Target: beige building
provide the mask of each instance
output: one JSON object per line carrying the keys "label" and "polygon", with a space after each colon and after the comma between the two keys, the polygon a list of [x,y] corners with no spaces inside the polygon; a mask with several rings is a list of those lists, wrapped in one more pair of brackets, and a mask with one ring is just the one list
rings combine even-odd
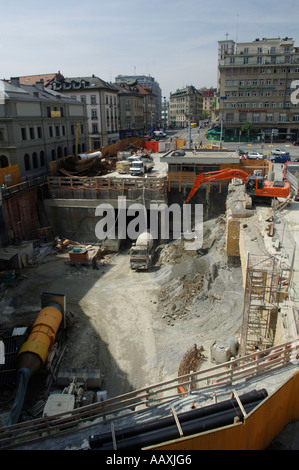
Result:
{"label": "beige building", "polygon": [[169,103],[169,125],[177,127],[182,128],[187,126],[189,122],[195,122],[198,124],[200,120],[204,117],[202,116],[203,108],[203,97],[202,93],[193,86],[188,86],[183,89],[180,89],[175,92],[170,94]]}
{"label": "beige building", "polygon": [[218,41],[218,91],[219,125],[222,120],[225,138],[234,138],[239,139],[248,135],[248,131],[242,131],[242,127],[245,123],[250,129],[250,136],[255,139],[263,139],[267,141],[292,140],[299,138],[299,109],[292,99],[294,81],[299,79],[299,48],[295,46],[293,38],[256,39],[254,42],[238,43],[232,40]]}
{"label": "beige building", "polygon": [[118,91],[120,120],[119,129],[120,137],[123,138],[134,136],[139,136],[143,135],[145,128],[145,105],[144,94],[142,91],[142,87],[136,82],[131,85],[125,82],[120,83],[115,83],[114,86]]}
{"label": "beige building", "polygon": [[48,87],[56,91],[72,98],[86,105],[88,121],[89,139],[89,149],[92,151],[108,145],[113,144],[119,140],[119,117],[118,92],[112,85],[93,75],[89,77],[80,77],[66,78],[61,75],[50,82]]}
{"label": "beige building", "polygon": [[23,180],[37,177],[47,173],[51,162],[62,157],[75,154],[77,141],[78,152],[86,152],[88,148],[88,135],[86,109],[82,103],[44,87],[43,81],[39,81],[33,85],[21,85],[19,78],[14,77],[9,81],[0,80],[0,164],[2,168],[19,164],[20,173]]}
{"label": "beige building", "polygon": [[200,91],[202,93],[203,97],[203,111],[206,111],[206,115],[207,113],[213,120],[215,117],[214,112],[215,114],[215,106],[213,106],[216,96],[217,89],[210,87],[212,88],[206,89],[208,88],[201,88]]}

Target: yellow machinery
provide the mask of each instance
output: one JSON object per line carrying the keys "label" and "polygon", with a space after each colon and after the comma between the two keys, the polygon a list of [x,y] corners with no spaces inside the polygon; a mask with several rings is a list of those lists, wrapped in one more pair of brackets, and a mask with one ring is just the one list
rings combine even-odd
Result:
{"label": "yellow machinery", "polygon": [[42,367],[46,361],[49,353],[52,349],[55,342],[55,338],[59,328],[64,318],[65,308],[65,296],[61,294],[42,293],[41,297],[42,309],[39,314],[33,325],[27,340],[22,346],[19,352],[17,362],[17,390],[15,399],[12,408],[9,420],[8,425],[16,424],[18,422],[22,409],[30,377]]}
{"label": "yellow machinery", "polygon": [[[62,313],[58,305],[48,306],[42,309],[33,325],[28,339],[22,346],[19,352],[18,363],[18,367],[27,367],[34,372],[40,368],[47,360],[48,354],[51,350],[55,341],[55,337],[62,320]],[[34,355],[34,357],[30,356]]]}

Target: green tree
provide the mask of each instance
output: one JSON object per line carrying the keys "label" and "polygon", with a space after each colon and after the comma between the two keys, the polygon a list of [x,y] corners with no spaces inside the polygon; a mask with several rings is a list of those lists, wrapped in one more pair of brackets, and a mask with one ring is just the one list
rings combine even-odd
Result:
{"label": "green tree", "polygon": [[250,130],[254,129],[253,128],[253,126],[252,122],[248,121],[245,121],[242,126],[241,129],[242,133],[243,131],[247,131],[248,139],[250,135]]}
{"label": "green tree", "polygon": [[241,129],[243,131],[247,131],[245,130],[250,131],[253,127],[253,126],[252,122],[248,121],[245,121],[242,126]]}

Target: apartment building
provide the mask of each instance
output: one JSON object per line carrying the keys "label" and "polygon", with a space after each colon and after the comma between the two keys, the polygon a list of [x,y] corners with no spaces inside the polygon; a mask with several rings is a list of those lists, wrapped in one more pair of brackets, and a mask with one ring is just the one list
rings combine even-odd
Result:
{"label": "apartment building", "polygon": [[205,119],[208,115],[211,119],[215,119],[215,110],[216,106],[214,106],[214,101],[215,103],[217,89],[212,87],[208,89],[206,88],[202,88],[199,90],[202,94],[203,98],[203,111],[205,111]]}
{"label": "apartment building", "polygon": [[299,136],[299,107],[291,100],[293,82],[299,79],[299,49],[292,38],[270,38],[256,39],[252,42],[238,43],[232,40],[218,41],[218,82],[217,86],[218,92],[219,120],[222,121],[225,138],[238,139],[248,131],[242,131],[242,127],[246,123],[251,137],[268,141],[289,140],[296,140]]}
{"label": "apartment building", "polygon": [[167,128],[169,124],[169,102],[168,100],[167,102],[165,97],[163,103],[162,101],[161,119],[161,126],[165,128]]}
{"label": "apartment building", "polygon": [[187,127],[189,122],[194,122],[199,123],[199,121],[203,119],[203,97],[202,93],[193,86],[188,86],[182,89],[178,89],[175,93],[170,93],[169,104],[169,124],[178,128],[182,128]]}
{"label": "apartment building", "polygon": [[153,94],[151,100],[147,100],[150,102],[147,108],[153,108],[155,114],[150,117],[154,125],[161,120],[161,114],[162,92],[159,84],[154,78],[149,75],[118,75],[115,79],[115,83],[122,83],[126,82],[131,83],[137,81],[140,85],[148,90],[151,90],[152,94]]}
{"label": "apartment building", "polygon": [[136,82],[130,84],[126,83],[115,83],[114,86],[118,91],[119,109],[120,118],[119,125],[119,129],[120,139],[133,136],[142,136],[145,129],[145,111],[144,94],[141,86]]}
{"label": "apartment building", "polygon": [[94,75],[90,77],[81,77],[67,78],[62,75],[54,77],[55,79],[49,83],[48,87],[54,90],[70,97],[86,105],[88,121],[89,141],[89,147],[90,151],[115,143],[119,140],[119,115],[118,92],[114,87],[98,77]]}
{"label": "apartment building", "polygon": [[39,81],[34,85],[26,85],[20,84],[19,78],[11,78],[10,82],[0,79],[0,157],[1,167],[19,165],[22,180],[29,178],[36,177],[48,172],[48,164],[60,157],[74,154],[76,149],[76,135],[78,140],[78,152],[87,152],[88,140],[87,119],[85,105],[44,87],[43,81]]}

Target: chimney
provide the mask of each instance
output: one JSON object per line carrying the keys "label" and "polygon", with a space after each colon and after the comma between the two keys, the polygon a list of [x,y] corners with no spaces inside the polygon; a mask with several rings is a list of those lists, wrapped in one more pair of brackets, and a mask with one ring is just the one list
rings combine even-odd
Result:
{"label": "chimney", "polygon": [[10,83],[14,86],[16,87],[20,87],[20,82],[19,77],[11,77],[10,79]]}
{"label": "chimney", "polygon": [[36,82],[35,85],[39,90],[44,91],[44,81],[42,78],[41,80]]}

